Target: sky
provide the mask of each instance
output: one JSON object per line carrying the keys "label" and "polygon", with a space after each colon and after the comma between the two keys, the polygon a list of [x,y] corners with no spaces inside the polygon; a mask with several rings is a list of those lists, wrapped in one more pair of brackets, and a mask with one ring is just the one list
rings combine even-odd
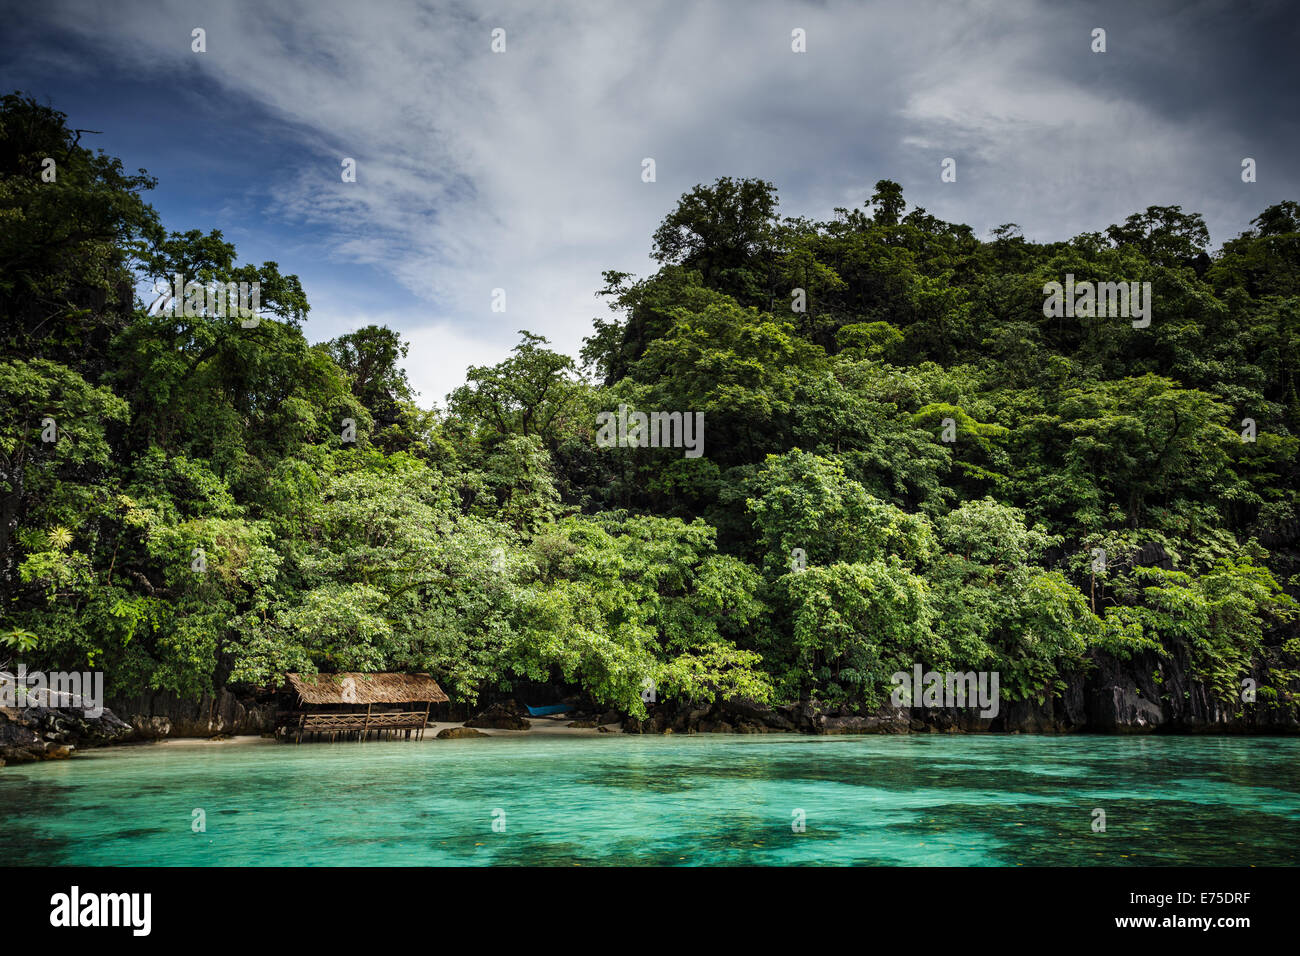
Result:
{"label": "sky", "polygon": [[[464,380],[465,367],[503,360],[526,328],[573,357],[607,306],[596,296],[604,269],[651,274],[651,234],[684,192],[722,176],[761,177],[778,186],[782,215],[829,219],[836,207],[862,207],[880,178],[900,182],[907,203],[986,235],[996,225],[1016,221],[1031,240],[1050,241],[1101,229],[1155,203],[1203,213],[1216,248],[1271,203],[1300,199],[1299,18],[1290,2],[858,2],[579,2],[400,3],[383,0],[118,0],[114,3],[0,0],[0,84],[63,110],[83,140],[160,179],[148,197],[169,230],[219,229],[245,262],[273,261],[301,278],[312,308],[304,332],[316,343],[369,324],[387,324],[410,343],[406,372],[427,408]],[[945,158],[956,159],[956,182],[940,181]],[[1256,160],[1256,182],[1241,181],[1245,157]],[[356,162],[356,182],[342,181],[343,158]],[[492,311],[494,289],[505,289],[505,312]],[[795,29],[804,30],[806,53],[791,50]],[[645,158],[655,160],[655,182],[642,181]],[[195,28],[205,30],[205,52],[193,50]],[[504,30],[504,52],[492,51],[494,30]],[[1105,30],[1105,52],[1093,52],[1097,28]]]}

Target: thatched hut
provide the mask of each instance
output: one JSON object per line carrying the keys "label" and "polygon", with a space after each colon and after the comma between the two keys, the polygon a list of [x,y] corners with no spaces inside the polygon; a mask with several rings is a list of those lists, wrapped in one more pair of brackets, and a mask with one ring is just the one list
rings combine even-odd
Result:
{"label": "thatched hut", "polygon": [[286,673],[288,690],[296,705],[294,710],[283,713],[279,722],[281,736],[300,742],[308,733],[316,738],[367,740],[372,735],[391,738],[403,732],[405,739],[421,739],[427,725],[430,704],[449,701],[447,695],[428,674],[340,672],[306,677],[297,673]]}

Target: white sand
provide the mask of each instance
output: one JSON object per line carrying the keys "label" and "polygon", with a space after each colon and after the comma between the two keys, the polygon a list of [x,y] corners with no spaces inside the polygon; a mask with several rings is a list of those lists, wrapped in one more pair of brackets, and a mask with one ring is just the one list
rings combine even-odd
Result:
{"label": "white sand", "polygon": [[[479,733],[489,736],[518,737],[531,735],[554,736],[593,736],[602,734],[598,728],[569,728],[570,719],[529,718],[531,725],[530,730],[518,730],[478,729]],[[280,741],[256,735],[238,735],[218,739],[198,738],[167,738],[156,741],[155,745],[171,747],[193,747],[245,745],[262,743],[275,744]],[[431,722],[427,726],[423,740],[413,743],[445,743],[436,739],[437,733],[448,728],[463,727],[463,722]],[[605,725],[614,733],[622,733],[620,724]],[[394,740],[406,742],[404,737],[398,736]],[[309,737],[303,742],[311,742]],[[368,742],[378,742],[373,738]]]}

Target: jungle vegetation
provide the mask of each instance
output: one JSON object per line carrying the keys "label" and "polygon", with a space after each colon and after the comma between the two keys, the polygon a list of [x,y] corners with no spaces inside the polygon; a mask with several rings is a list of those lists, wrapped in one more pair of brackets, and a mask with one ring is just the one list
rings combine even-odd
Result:
{"label": "jungle vegetation", "polygon": [[[1252,672],[1273,701],[1295,677],[1300,399],[1300,205],[1286,201],[1263,210],[1248,231],[1212,250],[1203,218],[1177,206],[1148,208],[1099,231],[1039,244],[1008,223],[985,238],[906,205],[899,185],[883,179],[859,209],[837,209],[824,221],[783,217],[772,182],[724,178],[686,193],[652,236],[655,274],[592,277],[603,305],[580,357],[562,355],[529,331],[501,364],[469,369],[465,383],[436,407],[417,400],[402,368],[407,346],[392,329],[371,326],[326,342],[310,342],[308,291],[276,262],[243,263],[219,231],[167,232],[144,197],[156,181],[81,143],[60,112],[16,93],[0,100],[0,656],[36,668],[102,668],[113,694],[165,689],[183,696],[274,683],[283,670],[427,670],[462,702],[526,679],[569,682],[608,706],[643,715],[642,686],[653,679],[659,699],[810,699],[868,709],[888,698],[890,674],[920,661],[937,670],[999,670],[1005,697],[1043,699],[1103,654],[1177,659],[1228,702]],[[705,413],[706,453],[693,459],[672,448],[598,448],[596,415],[619,407]],[[1144,329],[1118,317],[1045,318],[1042,287],[1069,274],[1078,280],[1151,282],[1154,320]],[[200,282],[260,282],[262,320],[251,328],[234,315],[151,314],[140,288],[178,273]]]}

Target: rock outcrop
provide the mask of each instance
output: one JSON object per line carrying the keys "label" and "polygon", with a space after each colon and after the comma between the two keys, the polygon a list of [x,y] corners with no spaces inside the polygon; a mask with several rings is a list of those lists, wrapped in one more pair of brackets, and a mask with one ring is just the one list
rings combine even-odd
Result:
{"label": "rock outcrop", "polygon": [[530,721],[517,713],[517,708],[503,702],[492,705],[486,710],[465,723],[464,727],[490,729],[513,730],[528,730],[531,726]]}
{"label": "rock outcrop", "polygon": [[110,701],[110,706],[135,729],[135,740],[149,740],[167,737],[209,738],[215,735],[259,735],[274,732],[277,706],[272,702],[256,700],[223,690],[214,695],[205,695],[198,700],[185,700],[167,691]]}
{"label": "rock outcrop", "polygon": [[[1086,672],[1072,677],[1058,693],[1042,701],[1001,699],[997,716],[982,718],[975,708],[900,708],[887,705],[869,713],[827,706],[816,700],[773,707],[735,698],[710,705],[675,704],[664,701],[652,706],[647,719],[624,718],[623,731],[630,733],[756,733],[867,734],[1004,732],[1046,734],[1084,732],[1119,734],[1170,733],[1239,733],[1300,734],[1300,713],[1291,701],[1300,695],[1300,686],[1293,686],[1284,693],[1233,707],[1201,682],[1190,678],[1187,658],[1140,655],[1127,662],[1097,654]],[[1257,686],[1267,686],[1264,673],[1255,675]]]}
{"label": "rock outcrop", "polygon": [[22,707],[18,708],[0,708],[0,764],[29,762],[34,760],[67,758],[74,750],[127,741],[132,735],[132,728],[106,709],[97,717],[89,717],[81,710],[73,708]]}

